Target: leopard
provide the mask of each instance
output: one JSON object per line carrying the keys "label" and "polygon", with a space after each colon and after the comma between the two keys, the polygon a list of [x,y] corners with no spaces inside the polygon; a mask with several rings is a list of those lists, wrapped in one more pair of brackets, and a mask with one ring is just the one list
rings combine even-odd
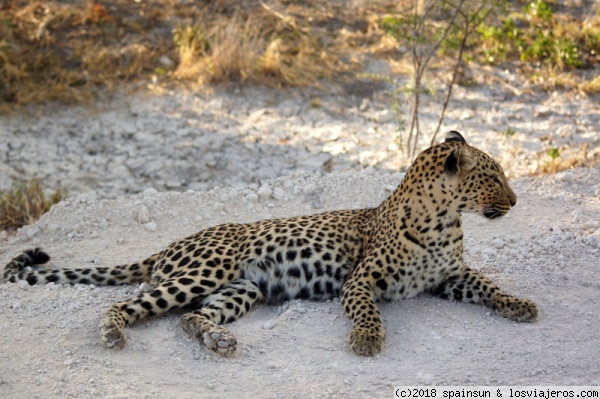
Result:
{"label": "leopard", "polygon": [[534,322],[541,312],[533,301],[508,294],[485,276],[464,263],[462,213],[474,213],[492,221],[503,216],[518,202],[503,170],[492,157],[468,144],[460,132],[450,131],[442,142],[431,146],[416,157],[397,188],[378,207],[335,211],[248,223],[229,223],[207,228],[191,236],[175,241],[165,249],[141,261],[110,267],[56,268],[43,267],[51,257],[41,248],[29,249],[12,259],[5,267],[3,275],[6,282],[73,284],[94,284],[100,286],[147,283],[151,288],[109,307],[99,321],[100,342],[107,348],[122,348],[126,341],[125,327],[150,316],[159,316],[175,309],[183,309],[180,325],[187,334],[211,351],[224,356],[232,356],[237,351],[237,339],[226,325],[242,317],[257,303],[278,304],[295,299],[327,300],[337,298],[352,324],[348,340],[349,347],[358,355],[372,356],[382,351],[386,334],[378,302],[411,298],[423,293],[454,301],[485,305],[502,317],[519,322]]}

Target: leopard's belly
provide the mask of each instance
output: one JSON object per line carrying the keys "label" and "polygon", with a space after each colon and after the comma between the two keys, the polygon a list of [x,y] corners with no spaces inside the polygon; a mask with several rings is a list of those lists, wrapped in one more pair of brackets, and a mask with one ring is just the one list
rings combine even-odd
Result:
{"label": "leopard's belly", "polygon": [[292,299],[299,298],[305,299],[324,300],[339,296],[342,285],[351,271],[355,261],[352,257],[345,257],[338,262],[327,262],[320,259],[303,259],[288,260],[281,257],[273,257],[268,256],[260,258],[253,258],[245,260],[241,265],[242,272],[241,277],[252,281],[258,286],[265,297],[267,303],[276,304]]}

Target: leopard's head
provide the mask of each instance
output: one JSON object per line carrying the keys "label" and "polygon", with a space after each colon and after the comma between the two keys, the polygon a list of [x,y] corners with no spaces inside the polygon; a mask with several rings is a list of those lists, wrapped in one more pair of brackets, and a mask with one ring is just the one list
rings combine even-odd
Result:
{"label": "leopard's head", "polygon": [[479,214],[489,219],[495,219],[505,215],[516,203],[517,197],[510,187],[502,167],[488,155],[477,149],[467,144],[465,140],[460,133],[452,131],[445,137],[445,143],[452,148],[444,163],[444,172],[449,179],[454,180],[453,186],[455,191],[453,197],[459,212],[469,212]]}

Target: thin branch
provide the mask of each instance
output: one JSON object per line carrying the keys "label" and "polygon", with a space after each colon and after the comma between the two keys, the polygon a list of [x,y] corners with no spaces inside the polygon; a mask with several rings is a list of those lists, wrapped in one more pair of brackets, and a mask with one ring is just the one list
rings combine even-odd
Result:
{"label": "thin branch", "polygon": [[442,43],[446,38],[465,0],[461,0],[446,27],[442,35],[437,42],[424,53],[422,55],[418,50],[419,38],[423,38],[425,34],[424,29],[426,15],[433,10],[435,5],[435,1],[426,9],[422,16],[418,14],[418,0],[415,0],[413,27],[413,36],[417,38],[417,43],[412,46],[413,67],[415,72],[415,82],[413,102],[413,109],[407,143],[408,156],[411,160],[415,154],[420,133],[418,117],[421,86],[423,75],[431,59],[436,53]]}
{"label": "thin branch", "polygon": [[[436,137],[439,131],[444,118],[448,103],[452,93],[452,89],[457,77],[458,73],[458,69],[460,65],[462,58],[462,54],[465,47],[468,34],[466,30],[459,49],[459,51],[456,62],[454,68],[451,81],[446,94],[437,126],[431,140],[431,146],[435,141]],[[466,22],[467,27],[469,22]]]}
{"label": "thin branch", "polygon": [[[462,55],[465,48],[467,39],[469,36],[475,29],[478,25],[478,23],[473,24],[484,7],[483,2],[481,5],[472,16],[472,18],[465,20],[465,24],[464,35],[462,39],[457,58],[453,71],[451,81],[448,86],[441,113],[435,130],[431,140],[430,145],[433,145],[438,134],[445,116],[446,111],[458,73],[458,69],[462,60]],[[485,19],[492,11],[494,9],[489,8],[481,20]]]}
{"label": "thin branch", "polygon": [[[419,112],[421,88],[424,74],[430,61],[437,53],[441,45],[446,41],[451,30],[456,25],[456,21],[459,15],[464,22],[464,35],[462,39],[456,61],[452,73],[452,77],[447,89],[438,123],[432,138],[431,143],[433,144],[441,127],[458,75],[458,71],[460,66],[468,37],[494,9],[494,5],[487,0],[481,1],[474,7],[474,12],[465,11],[462,7],[471,2],[464,0],[453,2],[446,0],[433,0],[429,2],[425,0],[420,13],[419,10],[419,0],[414,0],[412,28],[412,35],[414,39],[411,49],[412,61],[414,73],[413,104],[409,131],[406,143],[406,154],[409,159],[414,158],[417,150],[420,133]],[[435,42],[427,41],[426,19],[436,8],[441,3],[449,8],[451,15],[442,33]]]}
{"label": "thin branch", "polygon": [[[415,123],[417,135],[416,133],[415,138],[411,154],[411,160],[414,159],[416,151],[418,140],[418,134],[420,130],[419,123],[419,115],[417,111],[415,114]],[[417,100],[417,108],[418,106],[418,98]]]}
{"label": "thin branch", "polygon": [[442,43],[446,38],[459,12],[460,11],[465,0],[461,0],[456,9],[456,10],[452,16],[452,17],[447,25],[445,30],[443,34],[436,44],[433,47],[433,51],[430,52],[428,58],[427,57],[424,64],[428,64],[430,60],[437,51]]}
{"label": "thin branch", "polygon": [[[408,134],[406,147],[407,151],[406,155],[410,159],[412,158],[410,153],[411,149],[411,143],[413,138],[415,123],[418,113],[419,94],[418,94],[420,83],[421,58],[417,50],[418,41],[413,44],[411,50],[414,74],[414,83],[413,104],[410,126]],[[416,39],[422,35],[418,28],[424,24],[419,24],[420,18],[419,20],[418,12],[419,0],[414,0],[413,35]],[[416,134],[418,137],[418,130]]]}

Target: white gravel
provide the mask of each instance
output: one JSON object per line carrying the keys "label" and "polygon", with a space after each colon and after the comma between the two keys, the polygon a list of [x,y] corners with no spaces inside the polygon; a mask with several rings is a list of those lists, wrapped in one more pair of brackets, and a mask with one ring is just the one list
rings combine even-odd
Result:
{"label": "white gravel", "polygon": [[[441,300],[429,296],[379,305],[388,331],[384,352],[370,359],[353,354],[346,342],[351,326],[337,300],[326,302],[292,301],[281,306],[260,305],[230,326],[239,343],[236,357],[228,359],[217,356],[190,338],[178,327],[179,313],[152,319],[127,329],[128,343],[121,352],[102,348],[96,326],[102,313],[114,302],[135,294],[141,287],[118,287],[0,284],[0,397],[5,398],[200,398],[244,397],[257,398],[344,398],[391,397],[393,385],[435,384],[454,385],[593,385],[600,384],[600,322],[597,315],[600,304],[599,262],[600,250],[600,169],[580,169],[539,178],[522,178],[513,182],[519,204],[504,218],[493,223],[474,216],[465,217],[466,261],[512,293],[537,301],[543,313],[539,321],[532,324],[516,323],[496,316],[484,307]],[[167,243],[203,228],[223,222],[247,222],[259,219],[377,205],[399,182],[403,175],[372,171],[368,173],[336,173],[320,176],[304,172],[242,188],[213,189],[207,192],[163,193],[150,189],[136,195],[110,200],[92,200],[82,196],[59,203],[35,225],[26,227],[0,244],[0,265],[25,248],[43,245],[53,256],[51,267],[112,264],[133,261],[162,249]]]}
{"label": "white gravel", "polygon": [[[267,179],[288,175],[300,169],[316,172],[374,169],[388,172],[401,170],[408,163],[397,147],[398,125],[392,112],[389,90],[353,90],[335,87],[327,92],[256,89],[218,90],[214,93],[170,92],[159,95],[116,96],[113,100],[99,102],[95,110],[76,107],[49,107],[32,113],[20,113],[0,118],[0,188],[6,188],[14,177],[41,177],[50,189],[59,181],[72,196],[84,193],[92,198],[115,198],[125,194],[138,193],[151,186],[158,190],[205,190],[215,187],[240,187]],[[482,81],[494,76],[495,84],[472,87],[456,86],[441,132],[456,130],[464,133],[468,142],[489,153],[504,164],[510,177],[526,176],[550,159],[544,151],[551,147],[558,147],[564,159],[586,152],[591,156],[600,152],[600,103],[593,97],[531,91],[531,84],[506,71],[482,70],[477,75]],[[423,131],[422,148],[426,147],[431,133],[435,129],[444,91],[440,85],[435,96],[423,96],[420,122]],[[515,132],[511,137],[501,134],[508,128]],[[320,107],[312,107],[315,98],[319,99]],[[270,195],[266,187],[258,196]],[[371,84],[367,87],[382,88],[381,84]]]}

